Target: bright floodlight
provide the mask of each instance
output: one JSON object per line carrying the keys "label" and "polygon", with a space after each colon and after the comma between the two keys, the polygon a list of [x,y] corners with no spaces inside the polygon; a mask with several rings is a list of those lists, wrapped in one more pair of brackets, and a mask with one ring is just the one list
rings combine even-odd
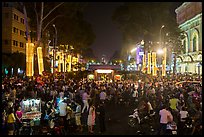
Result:
{"label": "bright floodlight", "polygon": [[131,50],[131,53],[135,52],[137,49],[138,48],[135,48]]}
{"label": "bright floodlight", "polygon": [[144,45],[144,40],[142,40],[141,43],[141,45]]}
{"label": "bright floodlight", "polygon": [[157,52],[159,54],[163,54],[165,52],[161,49],[158,49]]}

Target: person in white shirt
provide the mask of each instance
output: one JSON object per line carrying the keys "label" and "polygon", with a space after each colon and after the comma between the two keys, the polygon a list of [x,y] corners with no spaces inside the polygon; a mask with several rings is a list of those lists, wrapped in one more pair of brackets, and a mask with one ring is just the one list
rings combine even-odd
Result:
{"label": "person in white shirt", "polygon": [[62,123],[62,125],[64,125],[66,120],[67,110],[67,103],[63,100],[64,101],[60,101],[58,104],[59,108],[59,113],[60,119]]}
{"label": "person in white shirt", "polygon": [[185,119],[189,116],[188,112],[185,107],[182,107],[182,110],[179,112],[180,116],[180,120],[181,122],[185,122]]}
{"label": "person in white shirt", "polygon": [[178,133],[179,135],[183,135],[183,129],[186,121],[189,115],[189,114],[185,107],[182,107],[180,111],[179,112],[179,118],[178,129]]}

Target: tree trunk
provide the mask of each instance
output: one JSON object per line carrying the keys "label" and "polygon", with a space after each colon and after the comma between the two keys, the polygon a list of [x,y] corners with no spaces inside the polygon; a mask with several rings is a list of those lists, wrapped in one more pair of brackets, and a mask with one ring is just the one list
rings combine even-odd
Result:
{"label": "tree trunk", "polygon": [[24,22],[26,26],[26,36],[28,43],[31,43],[31,41],[29,29],[28,22],[27,13],[25,5],[21,2],[19,3],[23,6],[24,16]]}
{"label": "tree trunk", "polygon": [[176,73],[176,63],[177,53],[175,53],[174,56],[174,62],[173,73],[173,77]]}
{"label": "tree trunk", "polygon": [[[32,47],[31,48],[33,48],[31,45],[31,41],[30,33],[29,29],[28,20],[27,13],[25,5],[21,2],[20,3],[23,8],[24,16],[24,20],[26,27],[26,36],[29,49],[30,50],[34,50],[32,49],[30,49],[30,46]],[[26,76],[33,76],[31,75],[33,74],[31,70],[31,73],[29,68],[31,67],[32,68],[34,67],[32,62],[33,60],[32,59],[27,57],[27,49],[26,51]],[[25,47],[27,48],[27,46]],[[30,69],[32,70],[34,69]]]}

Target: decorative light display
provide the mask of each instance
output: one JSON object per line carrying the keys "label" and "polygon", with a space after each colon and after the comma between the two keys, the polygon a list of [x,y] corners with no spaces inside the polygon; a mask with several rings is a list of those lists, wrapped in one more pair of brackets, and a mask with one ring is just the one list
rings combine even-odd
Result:
{"label": "decorative light display", "polygon": [[37,50],[38,64],[39,74],[42,75],[42,73],[44,70],[43,58],[42,51],[42,47],[38,47]]}
{"label": "decorative light display", "polygon": [[157,76],[157,72],[156,61],[156,52],[152,52],[152,63],[153,71],[152,75],[155,76]]}
{"label": "decorative light display", "polygon": [[166,54],[167,50],[166,52],[167,49],[166,48],[162,49],[164,50],[164,55],[162,63],[162,76],[166,76]]}
{"label": "decorative light display", "polygon": [[148,65],[147,74],[151,74],[151,53],[148,53]]}
{"label": "decorative light display", "polygon": [[72,63],[71,59],[72,61],[72,56],[70,55],[68,55],[68,57],[67,61],[69,65],[68,68],[68,72],[71,72],[71,66],[72,65],[71,61]]}
{"label": "decorative light display", "polygon": [[34,44],[32,43],[26,43],[26,76],[33,76],[34,72],[34,59],[33,61],[34,57],[34,52],[33,54]]}
{"label": "decorative light display", "polygon": [[143,57],[143,70],[142,68],[144,74],[146,71],[146,54],[144,54]]}

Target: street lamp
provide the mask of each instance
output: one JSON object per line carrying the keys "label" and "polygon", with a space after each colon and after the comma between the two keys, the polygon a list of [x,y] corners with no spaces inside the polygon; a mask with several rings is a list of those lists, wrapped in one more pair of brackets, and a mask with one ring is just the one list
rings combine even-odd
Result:
{"label": "street lamp", "polygon": [[163,24],[160,29],[160,46],[162,46],[161,42],[162,42],[161,38],[161,34],[162,30],[165,26]]}
{"label": "street lamp", "polygon": [[55,67],[54,69],[55,65],[55,50],[57,43],[57,30],[55,24],[53,24],[53,26],[55,30],[55,40],[54,47],[53,52],[54,50],[53,55],[53,71],[54,81],[55,79]]}
{"label": "street lamp", "polygon": [[161,49],[158,49],[157,52],[157,54],[163,54],[165,52]]}

